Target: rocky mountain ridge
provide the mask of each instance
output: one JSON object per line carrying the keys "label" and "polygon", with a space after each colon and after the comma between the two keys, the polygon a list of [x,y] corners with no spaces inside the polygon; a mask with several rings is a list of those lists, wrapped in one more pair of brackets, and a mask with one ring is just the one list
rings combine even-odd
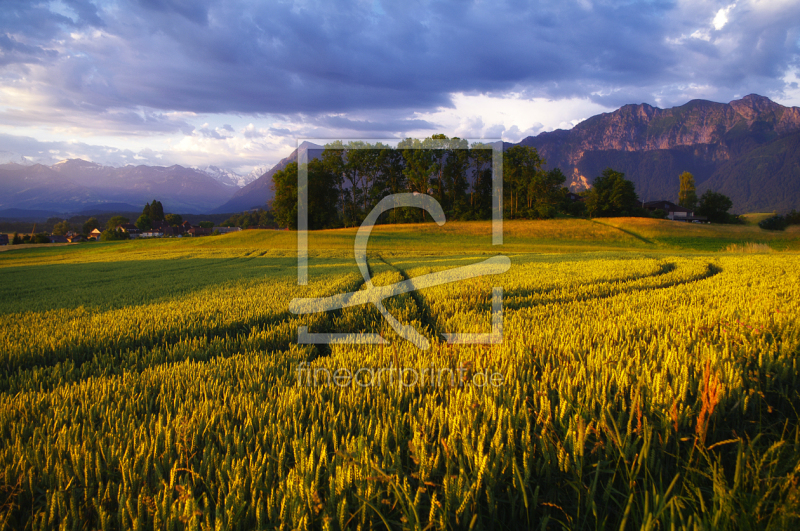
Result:
{"label": "rocky mountain ridge", "polygon": [[[756,185],[760,182],[771,182],[775,171],[753,161],[768,146],[780,140],[784,148],[768,151],[782,159],[793,155],[786,148],[788,138],[800,134],[800,108],[783,106],[764,97],[752,94],[726,104],[694,99],[682,106],[662,109],[646,104],[626,105],[615,111],[594,116],[578,124],[570,130],[558,130],[523,139],[520,144],[535,147],[550,167],[559,167],[567,175],[570,188],[577,192],[589,187],[593,178],[608,166],[623,172],[636,184],[640,197],[645,200],[665,199],[676,200],[679,174],[687,170],[694,174],[700,192],[712,187],[732,197],[735,209],[742,211],[786,209],[800,206],[800,169],[795,170],[796,176],[788,178],[788,188],[776,189]],[[753,186],[742,184],[743,176],[737,176],[735,185],[727,176],[737,174],[742,166],[756,171],[747,178]],[[781,165],[784,174],[789,169]]]}

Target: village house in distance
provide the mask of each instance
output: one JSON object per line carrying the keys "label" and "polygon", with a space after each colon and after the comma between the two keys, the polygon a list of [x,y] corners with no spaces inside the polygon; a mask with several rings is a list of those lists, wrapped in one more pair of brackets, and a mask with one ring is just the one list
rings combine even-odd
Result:
{"label": "village house in distance", "polygon": [[662,200],[660,201],[656,201],[644,202],[642,206],[649,211],[654,212],[661,209],[665,214],[666,219],[677,221],[693,222],[704,223],[708,221],[707,217],[696,215],[695,212],[682,206],[676,204],[669,201]]}
{"label": "village house in distance", "polygon": [[222,234],[241,231],[242,229],[238,227],[208,227],[194,226],[190,222],[186,221],[176,226],[171,226],[165,221],[160,221],[152,224],[149,230],[142,231],[135,225],[131,223],[127,223],[117,226],[117,230],[127,233],[130,239],[143,238],[184,237],[190,237],[209,236],[215,233]]}

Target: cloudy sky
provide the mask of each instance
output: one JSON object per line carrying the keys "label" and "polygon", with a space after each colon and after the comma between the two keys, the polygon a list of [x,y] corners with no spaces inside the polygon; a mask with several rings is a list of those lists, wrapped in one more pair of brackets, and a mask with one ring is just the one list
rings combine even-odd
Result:
{"label": "cloudy sky", "polygon": [[49,163],[73,156],[116,165],[129,163],[203,165],[213,164],[246,174],[253,166],[272,165],[291,151],[299,138],[382,138],[442,134],[515,140],[543,131],[570,127],[585,118],[630,103],[648,103],[664,108],[698,98],[724,102],[755,92],[787,105],[800,105],[800,0],[785,0],[596,2],[592,0],[531,2],[494,0],[472,1],[345,1],[81,0],[1,0],[0,19],[0,159],[24,158]]}

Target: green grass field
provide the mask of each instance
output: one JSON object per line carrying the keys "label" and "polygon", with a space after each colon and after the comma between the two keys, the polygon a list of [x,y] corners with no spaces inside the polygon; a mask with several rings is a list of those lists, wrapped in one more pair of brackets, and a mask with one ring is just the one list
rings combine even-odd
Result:
{"label": "green grass field", "polygon": [[745,221],[749,225],[757,225],[761,221],[776,214],[772,212],[768,213],[751,213],[745,214],[741,216]]}
{"label": "green grass field", "polygon": [[[800,231],[766,232],[755,226],[692,225],[659,220],[622,218],[597,220],[505,221],[503,246],[492,247],[489,222],[377,226],[369,242],[369,265],[376,287],[473,263],[499,253],[511,257],[509,272],[423,289],[385,299],[386,309],[403,325],[411,325],[431,342],[425,351],[399,337],[373,305],[302,316],[289,312],[290,300],[366,289],[353,257],[354,228],[310,233],[309,285],[297,286],[295,232],[249,231],[217,237],[85,244],[6,250],[0,258],[0,529],[792,529],[800,525],[800,373]],[[494,286],[503,287],[503,342],[491,345],[450,345],[441,334],[492,332],[491,297]],[[312,332],[376,333],[387,342],[382,345],[297,345],[300,325]]]}

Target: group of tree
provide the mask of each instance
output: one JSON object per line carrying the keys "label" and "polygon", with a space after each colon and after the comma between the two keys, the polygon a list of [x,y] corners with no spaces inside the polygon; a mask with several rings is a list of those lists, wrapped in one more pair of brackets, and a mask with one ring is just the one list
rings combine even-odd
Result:
{"label": "group of tree", "polygon": [[[220,226],[227,227],[238,227],[245,229],[259,227],[277,228],[272,211],[263,209],[256,210],[233,215],[221,223]],[[201,222],[201,227],[205,222]]]}
{"label": "group of tree", "polygon": [[784,215],[775,214],[762,220],[758,223],[759,227],[765,230],[783,230],[790,225],[800,225],[800,212],[793,209],[792,211]]}
{"label": "group of tree", "polygon": [[[136,220],[135,225],[140,231],[149,231],[155,227],[159,227],[165,224],[172,227],[179,227],[184,221],[180,214],[165,213],[162,203],[154,199],[151,203],[146,203],[141,214]],[[126,224],[129,220],[123,218],[123,222],[116,225]],[[111,218],[115,221],[119,221],[119,219]]]}
{"label": "group of tree", "polygon": [[[337,141],[327,145],[319,158],[311,159],[305,167],[307,174],[306,188],[308,227],[313,229],[358,226],[381,199],[392,194],[405,193],[427,194],[433,196],[443,208],[447,219],[490,219],[492,214],[493,186],[493,166],[502,162],[504,215],[508,218],[530,218],[553,217],[560,211],[566,211],[564,176],[559,169],[544,170],[545,163],[533,147],[515,146],[496,159],[491,145],[477,142],[471,145],[464,139],[435,135],[426,139],[405,139],[395,147],[380,143],[371,144],[359,141],[345,143]],[[273,176],[274,199],[271,206],[275,222],[282,227],[296,228],[298,201],[298,164],[293,162]],[[390,210],[382,215],[378,222],[395,223],[423,221],[429,217],[422,209],[402,207]]]}
{"label": "group of tree", "polygon": [[678,204],[683,207],[695,212],[700,216],[705,216],[710,222],[719,223],[742,223],[743,221],[737,216],[729,212],[733,205],[730,198],[720,193],[708,190],[698,198],[696,191],[694,176],[689,172],[683,172],[679,177],[679,191]]}
{"label": "group of tree", "polygon": [[624,174],[607,167],[601,175],[594,179],[592,186],[584,195],[586,209],[590,217],[614,217],[618,216],[647,215],[642,208],[633,182],[625,179]]}
{"label": "group of tree", "polygon": [[[75,233],[79,232],[83,235],[88,237],[96,229],[101,230],[100,241],[110,241],[128,239],[128,233],[118,228],[129,223],[130,219],[125,216],[116,214],[106,219],[104,215],[100,218],[106,222],[104,223],[96,216],[73,216],[69,220],[58,218],[50,218],[43,224],[45,229],[52,228],[47,232],[43,232],[36,234],[20,234],[17,229],[12,240],[12,244],[31,243],[50,243],[50,235],[66,235],[71,232]],[[149,230],[157,223],[165,223],[174,227],[181,225],[184,221],[180,215],[165,213],[160,201],[155,200],[146,204],[136,223],[137,228],[141,230]],[[199,226],[213,227],[213,222],[199,222]]]}
{"label": "group of tree", "polygon": [[14,233],[11,242],[12,245],[27,244],[41,244],[50,243],[50,235],[46,233],[27,234],[21,235],[18,233]]}
{"label": "group of tree", "polygon": [[129,218],[119,215],[115,215],[106,222],[106,228],[102,232],[99,238],[102,241],[114,241],[125,240],[129,238],[128,232],[119,229],[120,225],[124,225],[129,223]]}
{"label": "group of tree", "polygon": [[[162,203],[154,199],[151,203],[146,203],[141,214],[135,222],[136,227],[142,231],[146,231],[151,230],[154,225],[165,221],[170,225],[178,225],[183,222],[179,215],[169,214],[165,214]],[[124,223],[128,223],[127,219]]]}
{"label": "group of tree", "polygon": [[[101,237],[104,241],[124,239],[127,239],[127,236],[123,234],[118,234],[117,227],[128,222],[128,218],[121,216],[114,216],[106,223],[106,232],[110,233],[104,236],[101,233]],[[52,232],[53,235],[65,235],[73,229],[68,221],[65,220],[55,225]],[[95,229],[99,229],[99,221],[94,217],[88,219],[82,228],[82,234],[87,236]]]}
{"label": "group of tree", "polygon": [[[81,234],[88,237],[94,229],[101,229],[101,224],[97,217],[93,216],[89,218],[81,225]],[[69,231],[77,232],[77,227],[73,227],[71,223],[66,220],[62,220],[53,226],[52,234],[57,235],[66,235]],[[106,230],[114,230],[118,225],[129,222],[127,218],[120,216],[114,216],[107,221],[106,226]]]}
{"label": "group of tree", "polygon": [[504,152],[503,169],[504,192],[506,208],[504,213],[509,219],[520,218],[552,218],[560,211],[565,211],[565,198],[568,191],[564,186],[566,178],[558,167],[547,171],[543,169],[545,162],[538,154],[535,148],[524,146],[513,146]]}

